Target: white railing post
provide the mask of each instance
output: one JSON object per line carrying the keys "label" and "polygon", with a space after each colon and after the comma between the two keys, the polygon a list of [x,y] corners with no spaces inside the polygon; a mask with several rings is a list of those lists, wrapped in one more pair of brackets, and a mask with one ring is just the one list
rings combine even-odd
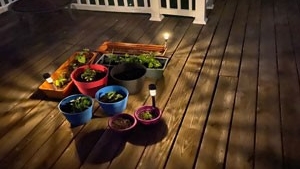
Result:
{"label": "white railing post", "polygon": [[160,9],[161,5],[160,0],[151,0],[150,5],[151,3],[150,7],[151,5],[150,10],[151,8],[151,16],[150,20],[153,21],[160,21],[162,20],[164,16],[160,14]]}
{"label": "white railing post", "polygon": [[193,22],[195,24],[206,24],[207,19],[206,16],[206,0],[195,0],[195,18]]}

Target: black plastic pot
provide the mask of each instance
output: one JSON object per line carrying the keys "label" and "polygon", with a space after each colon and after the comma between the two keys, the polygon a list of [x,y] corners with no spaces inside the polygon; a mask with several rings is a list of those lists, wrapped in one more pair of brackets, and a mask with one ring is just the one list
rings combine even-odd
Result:
{"label": "black plastic pot", "polygon": [[142,88],[144,84],[145,77],[146,71],[146,67],[140,64],[132,63],[123,63],[113,67],[110,72],[113,82],[114,83],[118,85],[124,86],[129,92],[129,94],[135,94],[141,91]]}

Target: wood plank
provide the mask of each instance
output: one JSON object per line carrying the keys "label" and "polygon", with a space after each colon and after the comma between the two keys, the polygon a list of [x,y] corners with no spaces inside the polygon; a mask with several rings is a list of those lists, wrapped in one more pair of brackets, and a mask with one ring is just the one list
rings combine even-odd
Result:
{"label": "wood plank", "polygon": [[[291,15],[299,14],[299,9],[293,10],[292,6],[297,5],[295,2],[291,2],[287,3],[281,0],[278,0],[278,4],[281,8],[275,13],[276,19],[279,14],[283,21],[276,25],[276,35],[277,43],[276,45],[278,60],[279,87],[280,91],[280,100],[282,132],[283,152],[283,167],[293,169],[300,168],[299,159],[300,161],[299,149],[300,151],[299,142],[299,136],[300,128],[298,124],[300,117],[299,113],[300,111],[300,102],[299,79],[299,74],[296,62],[296,58],[299,58],[299,53],[295,52],[296,47],[293,43],[300,40],[297,35],[292,36],[294,32],[291,31],[296,29],[290,27],[299,25],[299,21],[292,21]],[[289,23],[293,23],[290,26]]]}
{"label": "wood plank", "polygon": [[[209,131],[207,134],[208,138],[206,138],[204,133],[207,129],[207,119],[211,116],[210,112],[211,104],[211,100],[213,100],[214,95],[216,88],[218,76],[222,60],[223,53],[224,53],[229,33],[235,12],[237,5],[237,1],[231,1],[226,3],[225,7],[222,14],[209,50],[205,61],[204,66],[201,72],[199,80],[195,89],[194,93],[202,93],[198,96],[195,95],[195,99],[190,102],[190,105],[197,105],[197,109],[191,110],[195,113],[194,117],[201,112],[199,117],[192,123],[196,125],[200,124],[200,129],[202,128],[201,136],[200,147],[195,163],[195,168],[222,168],[225,162],[224,163],[225,156],[219,151],[223,151],[224,140],[221,140],[228,136],[223,135],[224,138],[216,139],[211,145],[220,145],[220,148],[212,149],[216,152],[208,152],[207,146],[211,140]],[[225,120],[224,125],[226,125],[228,121]],[[215,131],[213,126],[211,131]],[[199,100],[202,102],[199,105]]]}
{"label": "wood plank", "polygon": [[199,154],[197,163],[195,168],[223,168],[225,162],[224,162],[226,151],[226,147],[228,139],[231,120],[234,102],[237,83],[237,78],[233,77],[219,76],[218,84],[215,95],[213,99],[212,105],[207,122]]}
{"label": "wood plank", "polygon": [[66,120],[51,136],[43,145],[27,162],[22,168],[50,168],[53,164],[60,156],[66,147],[70,144],[71,140],[75,137],[82,128],[82,126],[81,126],[74,128],[70,128],[70,125]]}
{"label": "wood plank", "polygon": [[298,72],[300,72],[300,35],[298,32],[298,31],[300,28],[300,22],[298,18],[300,16],[299,1],[295,0],[291,0],[293,1],[289,1],[288,5],[289,11],[287,12],[288,16],[288,20],[289,26],[292,36],[292,44],[294,49]]}
{"label": "wood plank", "polygon": [[[120,30],[124,29],[124,27],[127,23],[127,22],[130,17],[130,15],[123,15],[119,14],[117,18],[111,21],[110,18],[105,22],[101,25],[96,25],[98,26],[94,28],[94,30],[101,29],[94,34],[89,34],[84,40],[79,42],[79,45],[84,47],[85,46],[89,46],[94,50],[96,50],[98,46],[102,44],[105,41],[111,38],[111,36],[115,36],[116,34],[120,36],[122,35],[120,31]],[[125,32],[128,29],[132,28],[130,27],[126,28],[125,27]],[[122,19],[120,19],[118,18],[122,17]],[[104,38],[99,38],[99,37],[103,37]]]}
{"label": "wood plank", "polygon": [[22,167],[47,140],[63,122],[65,119],[62,114],[58,113],[57,114],[56,108],[49,113],[47,117],[42,120],[29,134],[16,145],[14,149],[3,158],[0,162],[0,167],[3,168],[22,168]]}
{"label": "wood plank", "polygon": [[[40,100],[32,100],[28,99],[33,93],[37,91],[39,85],[43,80],[40,72],[45,72],[42,67],[40,70],[38,67],[36,69],[38,72],[32,70],[32,74],[28,75],[21,73],[18,74],[22,76],[17,79],[21,81],[7,83],[5,82],[1,83],[0,91],[2,92],[1,98],[5,100],[0,103],[3,107],[0,112],[0,137],[8,130],[6,129],[15,125],[21,119],[32,110],[31,106],[40,104]],[[57,52],[61,52],[65,47],[61,45],[62,49],[60,47],[55,50],[48,50],[45,52],[49,57],[56,56]],[[49,65],[45,64],[46,68],[54,66],[50,62]]]}
{"label": "wood plank", "polygon": [[231,76],[238,77],[238,75],[240,67],[241,58],[243,46],[244,37],[248,14],[249,8],[249,0],[241,0],[243,1],[239,1],[236,11],[236,16],[235,14],[234,19],[230,33],[228,41],[222,62],[221,70],[220,71],[220,75],[225,76]]}
{"label": "wood plank", "polygon": [[20,141],[33,129],[47,116],[49,112],[56,108],[57,103],[45,102],[44,103],[35,108],[23,117],[21,121],[16,125],[11,128],[11,130],[2,137],[1,136],[0,143],[4,146],[1,148],[0,155],[0,159],[3,159],[19,142]]}
{"label": "wood plank", "polygon": [[[94,146],[106,130],[107,126],[107,122],[108,118],[104,117],[105,118],[93,118],[91,122],[87,123],[82,130],[72,141],[66,148],[63,153],[51,168],[55,168],[59,169],[64,168],[73,168],[71,169],[79,168],[86,159],[90,152],[95,148]],[[100,110],[96,110],[97,113]]]}
{"label": "wood plank", "polygon": [[[20,80],[26,81],[25,85],[19,84],[21,86],[31,89],[30,91],[24,90],[16,90],[15,88],[11,88],[11,83],[19,85],[9,81],[8,83],[3,83],[1,84],[7,86],[7,88],[2,87],[0,90],[4,93],[1,97],[10,97],[15,95],[19,97],[18,99],[12,99],[12,102],[3,102],[0,104],[5,104],[6,109],[2,109],[5,115],[1,119],[2,123],[1,124],[1,133],[6,132],[6,128],[12,126],[18,122],[24,115],[30,111],[31,107],[27,107],[30,109],[23,109],[28,105],[38,104],[40,101],[19,101],[23,97],[28,98],[34,92],[37,90],[37,86],[31,83],[40,84],[36,81],[42,80],[40,72],[51,72],[51,70],[55,70],[59,64],[57,66],[56,64],[65,60],[71,54],[66,53],[62,56],[55,52],[64,51],[66,47],[60,43],[55,44],[57,45],[53,45],[42,53],[38,55],[41,59],[38,61],[34,59],[28,67],[23,69],[34,69],[33,77],[24,76],[21,72],[15,72],[14,79],[18,79]],[[68,50],[69,50],[71,46],[67,44]],[[21,113],[17,113],[19,109],[23,112]],[[19,67],[18,71],[23,71]],[[52,61],[56,58],[56,62]],[[41,45],[39,50],[42,49]],[[50,67],[49,64],[53,64]],[[45,66],[49,66],[46,69]],[[32,82],[34,78],[34,82],[30,83]],[[101,22],[98,23],[101,24]],[[25,57],[27,56],[22,56]]]}
{"label": "wood plank", "polygon": [[273,8],[274,4],[273,0],[262,0],[261,3],[262,4],[261,11],[264,11],[264,15],[261,15],[260,46],[259,74],[258,77],[258,94],[256,124],[255,151],[255,159],[254,168],[260,169],[261,168],[282,168],[282,156],[280,126],[279,92],[278,85],[278,77],[277,70],[275,38],[274,21]]}
{"label": "wood plank", "polygon": [[[135,28],[133,32],[132,32],[127,36],[123,39],[124,42],[135,43],[139,41],[140,41],[141,44],[140,38],[141,40],[142,36],[149,34],[152,34],[152,29],[160,25],[163,25],[163,23],[159,22],[149,22],[149,17],[145,17],[147,18],[145,19]],[[135,35],[130,35],[133,34]]]}
{"label": "wood plank", "polygon": [[258,60],[259,52],[259,47],[260,15],[260,0],[252,0],[250,3],[249,16],[247,22],[242,58],[241,63],[241,67],[239,75],[239,79],[236,97],[232,123],[228,145],[228,151],[226,157],[226,168],[235,168],[252,169],[254,162],[254,145],[256,108],[257,88]]}
{"label": "wood plank", "polygon": [[[166,168],[171,168],[169,169],[178,168],[193,168],[195,159],[197,155],[200,138],[202,127],[197,127],[202,125],[199,123],[201,122],[199,112],[200,108],[196,104],[192,107],[191,105],[201,100],[203,90],[202,86],[199,86],[199,78],[195,87],[189,104],[187,109],[182,123],[172,149],[170,155],[166,164]],[[213,37],[215,29],[216,29],[223,10],[225,6],[225,1],[220,2],[220,1],[214,5],[216,10],[210,13],[210,19],[208,23],[203,28],[194,46],[190,57],[187,63],[186,67],[194,67],[191,65],[197,66],[197,68],[192,68],[195,72],[199,74],[202,69],[208,49]]]}

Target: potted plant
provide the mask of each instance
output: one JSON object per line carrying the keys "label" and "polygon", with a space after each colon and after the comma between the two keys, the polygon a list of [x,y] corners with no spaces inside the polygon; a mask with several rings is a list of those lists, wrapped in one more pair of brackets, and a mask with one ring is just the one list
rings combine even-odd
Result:
{"label": "potted plant", "polygon": [[95,98],[98,102],[100,106],[106,114],[110,116],[121,113],[126,109],[128,98],[129,93],[128,90],[124,87],[116,85],[111,85],[102,88],[97,91],[95,95]]}
{"label": "potted plant", "polygon": [[111,69],[112,67],[121,63],[138,63],[143,65],[147,68],[146,77],[157,79],[161,78],[166,67],[169,59],[165,57],[157,57],[152,53],[144,53],[139,55],[119,54],[115,54],[109,53],[111,54],[105,54],[96,62],[105,65]]}
{"label": "potted plant", "polygon": [[39,90],[43,91],[47,97],[61,99],[67,96],[72,92],[74,85],[70,77],[71,74],[74,69],[80,66],[88,64],[92,62],[93,62],[97,55],[97,53],[93,52],[92,51],[91,53],[89,49],[84,49],[81,51],[76,52],[66,61],[56,70],[50,75],[49,73],[45,73],[45,74],[49,74],[51,79],[52,79],[50,84],[47,80],[43,81],[45,82],[39,86]]}
{"label": "potted plant", "polygon": [[144,82],[146,71],[146,67],[140,64],[134,63],[123,63],[113,67],[110,72],[110,75],[113,81],[118,85],[124,86],[129,92],[129,94],[134,94],[138,93],[142,89]]}
{"label": "potted plant", "polygon": [[132,115],[124,113],[120,114],[118,114],[114,116],[109,119],[108,124],[109,128],[117,132],[121,133],[125,133],[131,130],[136,126],[137,122],[137,121]]}
{"label": "potted plant", "polygon": [[162,113],[157,107],[149,106],[143,106],[139,108],[134,112],[134,117],[141,123],[145,125],[155,124],[156,123],[161,119]]}
{"label": "potted plant", "polygon": [[76,94],[63,98],[58,105],[58,108],[70,123],[72,127],[78,126],[87,123],[90,119],[91,121],[92,115],[93,101],[91,97],[86,95],[80,94]]}
{"label": "potted plant", "polygon": [[80,92],[83,94],[88,95],[92,97],[94,97],[96,92],[101,88],[107,85],[108,77],[108,70],[105,66],[97,64],[91,64],[87,65],[81,66],[75,69],[71,74],[71,78]]}

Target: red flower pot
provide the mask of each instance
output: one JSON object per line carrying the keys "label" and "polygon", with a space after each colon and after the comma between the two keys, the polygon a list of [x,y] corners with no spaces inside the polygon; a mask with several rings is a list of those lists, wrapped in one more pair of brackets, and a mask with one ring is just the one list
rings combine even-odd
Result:
{"label": "red flower pot", "polygon": [[[71,74],[71,78],[74,83],[78,89],[82,94],[88,95],[92,97],[95,97],[95,93],[101,88],[107,85],[108,77],[108,68],[102,65],[98,64],[91,64],[89,65],[85,65],[78,68],[74,70]],[[78,78],[84,71],[88,67],[99,72],[104,72],[105,74],[106,75],[102,78],[98,80],[89,82],[80,81]]]}

